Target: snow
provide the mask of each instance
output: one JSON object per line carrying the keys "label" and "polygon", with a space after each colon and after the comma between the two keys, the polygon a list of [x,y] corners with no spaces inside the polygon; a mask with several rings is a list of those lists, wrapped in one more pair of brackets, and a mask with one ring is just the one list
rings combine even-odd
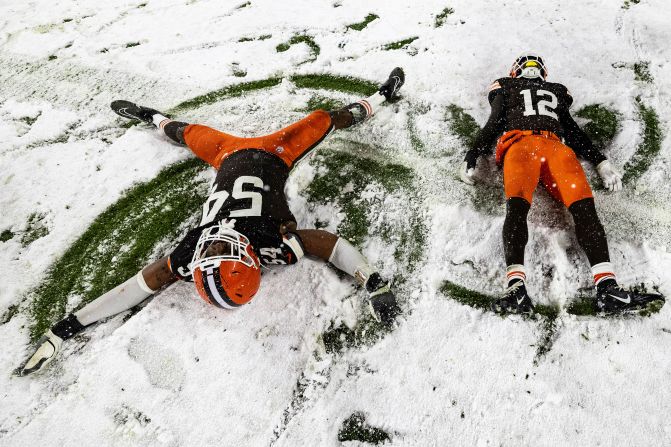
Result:
{"label": "snow", "polygon": [[[235,0],[95,1],[37,1],[0,3],[0,231],[22,232],[31,213],[43,213],[50,233],[24,248],[17,237],[0,244],[0,313],[23,301],[40,276],[101,213],[135,183],[151,179],[163,168],[190,156],[156,131],[141,127],[122,129],[107,107],[110,100],[124,98],[161,109],[231,84],[294,74],[327,73],[379,80],[395,65],[406,68],[405,101],[381,111],[361,128],[332,136],[322,147],[339,148],[338,137],[382,148],[378,157],[414,168],[429,241],[419,268],[408,281],[405,313],[396,329],[374,345],[327,355],[319,336],[334,320],[352,327],[361,313],[361,293],[331,269],[312,261],[268,272],[256,299],[236,312],[220,312],[203,303],[189,284],[172,285],[125,322],[121,314],[66,343],[63,355],[43,374],[23,379],[10,375],[29,352],[27,309],[0,326],[0,445],[283,445],[336,445],[341,422],[357,411],[366,413],[368,423],[389,433],[392,445],[671,445],[671,311],[668,305],[650,318],[602,319],[561,314],[552,351],[536,362],[540,324],[512,317],[504,319],[457,303],[438,291],[444,279],[491,294],[501,292],[504,266],[501,239],[502,207],[482,211],[472,204],[477,192],[455,179],[463,149],[443,119],[445,106],[456,103],[483,124],[489,110],[483,91],[492,80],[504,76],[515,55],[530,47],[546,57],[551,78],[567,85],[576,100],[575,109],[598,102],[620,112],[622,128],[607,155],[622,168],[642,139],[635,97],[655,109],[663,126],[662,150],[644,177],[618,195],[596,190],[597,206],[609,237],[612,259],[621,282],[657,284],[669,296],[671,263],[671,153],[667,123],[671,121],[670,4],[665,0],[644,0],[625,9],[622,2],[595,0],[576,2],[431,0],[423,2],[289,1]],[[530,293],[539,303],[565,305],[590,281],[588,265],[575,240],[567,213],[539,191],[530,215],[530,241],[526,251]],[[242,135],[264,134],[298,119],[310,95],[285,80],[278,87],[191,110],[182,117]],[[286,191],[301,226],[325,216],[334,230],[340,210],[328,204],[311,209],[303,196],[317,169],[307,161],[294,170]],[[388,275],[399,272],[384,241],[371,237],[363,252]],[[312,63],[304,43],[279,54],[274,48],[297,34],[311,35],[322,51]],[[426,152],[414,151],[408,137],[408,113],[416,112],[415,126]],[[635,81],[631,63],[650,61],[651,84]],[[383,51],[382,45],[418,35],[407,50]],[[380,16],[361,31],[345,29],[371,12]],[[441,28],[434,28],[434,17],[448,5],[455,11]],[[500,184],[500,175],[491,167],[480,170],[487,186]],[[269,39],[238,42],[241,37],[273,36]],[[337,93],[328,96],[343,100],[359,98]],[[587,167],[592,184],[599,184],[595,172]],[[295,399],[298,381],[305,399]],[[245,78],[236,77],[234,68],[248,72]],[[404,213],[392,203],[387,212]],[[374,186],[361,193],[376,194]]]}

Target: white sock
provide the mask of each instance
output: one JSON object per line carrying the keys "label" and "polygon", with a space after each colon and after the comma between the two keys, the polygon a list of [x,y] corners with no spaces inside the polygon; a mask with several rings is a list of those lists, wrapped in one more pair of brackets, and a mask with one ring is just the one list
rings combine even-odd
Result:
{"label": "white sock", "polygon": [[155,292],[147,286],[141,271],[134,276],[91,302],[75,313],[76,318],[82,325],[87,326],[100,320],[119,313],[129,309],[140,303]]}
{"label": "white sock", "polygon": [[329,262],[337,268],[354,277],[361,285],[365,285],[369,277],[374,271],[360,252],[346,240],[339,237],[329,258]]}
{"label": "white sock", "polygon": [[595,286],[604,280],[609,279],[616,279],[614,272],[613,265],[609,262],[603,262],[590,267],[593,275]]}
{"label": "white sock", "polygon": [[376,111],[386,100],[385,96],[377,92],[370,97],[357,101],[357,103],[361,104],[365,109],[367,113],[367,118],[373,116]]}
{"label": "white sock", "polygon": [[507,266],[506,273],[506,286],[508,286],[512,280],[518,279],[525,283],[526,283],[526,275],[524,266],[520,264],[515,264]]}
{"label": "white sock", "polygon": [[161,129],[169,122],[171,121],[170,119],[166,117],[161,114],[154,114],[152,117],[153,124],[158,128]]}

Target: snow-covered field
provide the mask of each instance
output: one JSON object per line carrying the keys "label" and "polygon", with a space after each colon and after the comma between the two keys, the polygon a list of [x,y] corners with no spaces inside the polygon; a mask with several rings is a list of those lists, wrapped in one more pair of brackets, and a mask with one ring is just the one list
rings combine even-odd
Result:
{"label": "snow-covered field", "polygon": [[[598,103],[618,113],[619,128],[606,153],[619,168],[628,165],[644,142],[645,121],[640,117],[640,104],[655,112],[661,128],[661,148],[644,171],[619,193],[604,192],[593,169],[585,165],[610,242],[611,257],[623,284],[646,283],[671,296],[671,142],[667,123],[671,122],[671,4],[666,0],[499,1],[465,0],[405,2],[226,0],[36,1],[0,4],[0,264],[0,446],[46,445],[291,446],[365,445],[377,435],[391,445],[425,446],[462,445],[671,445],[671,306],[647,318],[610,319],[568,314],[566,307],[591,281],[587,260],[578,248],[568,216],[540,190],[530,216],[530,240],[527,250],[530,294],[540,303],[560,307],[545,354],[538,354],[546,329],[542,322],[501,317],[459,303],[439,290],[445,280],[491,295],[501,292],[504,266],[500,236],[504,210],[499,174],[493,166],[480,166],[481,185],[473,189],[457,181],[457,169],[465,149],[445,110],[454,103],[483,124],[490,112],[484,92],[490,81],[503,76],[518,53],[531,48],[546,57],[551,79],[566,84],[576,100],[575,109]],[[221,312],[202,303],[191,284],[177,284],[165,290],[136,313],[117,316],[65,344],[64,355],[42,374],[22,379],[11,374],[30,350],[31,290],[40,285],[45,272],[102,213],[136,183],[149,181],[165,168],[191,155],[146,126],[126,127],[107,107],[112,99],[125,99],[167,110],[188,99],[241,82],[283,78],[280,84],[184,111],[183,120],[198,121],[240,135],[266,134],[299,118],[314,95],[344,103],[357,95],[296,86],[291,76],[310,74],[352,76],[377,83],[396,65],[406,68],[405,97],[359,128],[335,134],[293,172],[286,190],[300,226],[321,222],[334,231],[346,217],[337,200],[316,205],[306,198],[316,178],[340,173],[326,171],[319,152],[352,154],[408,168],[412,185],[390,194],[373,182],[360,193],[377,206],[361,249],[388,277],[396,277],[404,311],[395,330],[374,342],[333,352],[325,347],[323,334],[332,327],[355,327],[364,316],[361,291],[321,263],[305,260],[296,266],[268,271],[255,301],[235,312]],[[415,264],[394,253],[407,226],[422,227],[421,255]],[[352,415],[365,418],[369,438],[341,442]],[[81,297],[71,296],[66,310],[75,309]],[[309,36],[282,51],[294,36]],[[392,236],[382,236],[382,228],[392,228]]]}

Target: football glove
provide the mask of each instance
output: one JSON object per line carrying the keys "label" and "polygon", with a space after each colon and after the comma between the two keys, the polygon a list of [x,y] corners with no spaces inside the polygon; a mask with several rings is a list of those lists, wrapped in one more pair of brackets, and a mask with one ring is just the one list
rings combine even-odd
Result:
{"label": "football glove", "polygon": [[25,376],[43,369],[56,355],[59,352],[63,342],[63,339],[56,335],[50,330],[37,342],[37,347],[32,355],[23,366],[19,369],[19,376]]}
{"label": "football glove", "polygon": [[465,183],[471,185],[475,185],[475,179],[474,175],[475,169],[477,163],[478,153],[474,150],[470,149],[466,154],[464,161],[461,166],[460,171],[460,179]]}
{"label": "football glove", "polygon": [[602,180],[604,186],[610,191],[620,191],[622,188],[622,176],[611,164],[607,159],[597,165],[597,170]]}
{"label": "football glove", "polygon": [[378,273],[372,273],[368,279],[365,286],[369,294],[369,304],[373,318],[377,321],[382,323],[386,326],[391,326],[398,315],[401,311],[397,303],[395,296],[391,290],[388,283],[385,282]]}

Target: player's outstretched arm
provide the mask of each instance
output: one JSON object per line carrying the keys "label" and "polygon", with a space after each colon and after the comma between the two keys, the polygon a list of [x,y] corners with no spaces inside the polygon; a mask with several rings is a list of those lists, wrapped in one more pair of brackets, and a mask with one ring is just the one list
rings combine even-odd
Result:
{"label": "player's outstretched arm", "polygon": [[374,270],[360,252],[346,240],[324,230],[295,230],[294,232],[299,235],[306,253],[331,263],[337,268],[355,278],[369,293],[369,302],[372,314],[374,318],[388,326],[392,324],[400,310],[395,297],[390,288],[388,282],[384,281],[379,273]]}
{"label": "player's outstretched arm", "polygon": [[[502,132],[504,119],[503,106],[503,95],[500,86],[494,90],[490,91],[489,96],[491,107],[491,112],[486,124],[477,134],[472,145],[467,152],[460,168],[459,175],[461,180],[465,183],[471,185],[475,185],[475,178],[474,176],[477,160],[481,156],[490,153],[492,146],[498,135]],[[493,84],[498,86],[498,83]]]}
{"label": "player's outstretched arm", "polygon": [[35,350],[31,356],[19,370],[19,375],[27,375],[43,369],[56,355],[60,350],[62,343],[91,324],[129,309],[140,303],[164,286],[174,282],[177,278],[170,272],[167,256],[149,265],[128,280],[111,290],[107,292],[78,311],[55,324],[38,342]]}
{"label": "player's outstretched arm", "polygon": [[341,109],[330,112],[334,130],[347,128],[360,123],[373,116],[377,109],[386,101],[392,101],[398,97],[398,92],[403,85],[405,80],[405,76],[404,72],[400,67],[396,67],[392,71],[386,81],[379,87],[378,92],[367,98],[360,100]]}

